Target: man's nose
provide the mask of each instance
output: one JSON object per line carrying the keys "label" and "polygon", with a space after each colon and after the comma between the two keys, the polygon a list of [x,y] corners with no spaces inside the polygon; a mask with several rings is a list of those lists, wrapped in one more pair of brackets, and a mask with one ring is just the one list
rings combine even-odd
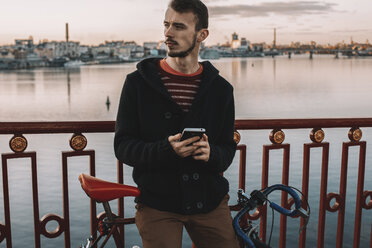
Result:
{"label": "man's nose", "polygon": [[164,33],[165,37],[173,37],[173,31],[171,26],[168,27],[164,29]]}

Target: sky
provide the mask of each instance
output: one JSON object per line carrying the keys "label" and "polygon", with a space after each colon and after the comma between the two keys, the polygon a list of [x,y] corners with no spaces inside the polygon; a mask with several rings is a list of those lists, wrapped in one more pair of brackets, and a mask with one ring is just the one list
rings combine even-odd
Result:
{"label": "sky", "polygon": [[[206,41],[206,45],[221,44],[231,40],[231,34],[234,32],[252,42],[260,42],[273,43],[273,29],[277,28],[277,44],[287,44],[298,41],[304,43],[315,41],[320,44],[335,44],[343,41],[349,43],[351,38],[357,42],[366,42],[367,38],[372,43],[372,0],[288,0],[284,1],[278,0],[203,0],[209,10],[210,17],[209,36]],[[85,45],[97,45],[107,40],[122,40],[129,41],[133,40],[140,44],[146,41],[158,41],[163,40],[163,24],[164,16],[169,0],[65,0],[61,1],[51,0],[0,0],[0,45],[14,44],[14,39],[24,39],[32,36],[36,43],[44,39],[61,41],[65,39],[65,23],[69,23],[70,40],[77,41]]]}

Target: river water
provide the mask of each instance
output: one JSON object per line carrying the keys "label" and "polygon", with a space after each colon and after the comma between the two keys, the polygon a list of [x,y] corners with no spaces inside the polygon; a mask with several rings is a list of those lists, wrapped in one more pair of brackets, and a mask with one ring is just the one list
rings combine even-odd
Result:
{"label": "river water", "polygon": [[[372,59],[336,59],[332,56],[323,55],[315,56],[311,61],[307,55],[296,55],[289,59],[283,55],[273,58],[229,58],[212,61],[221,74],[235,87],[236,119],[275,118],[316,118],[371,117],[372,101],[371,97],[372,85]],[[52,68],[0,72],[0,121],[80,121],[115,120],[117,108],[123,82],[126,75],[135,69],[135,64],[84,66],[76,69]],[[37,150],[40,216],[50,213],[62,215],[61,152],[70,150],[68,143],[69,135],[60,134],[56,135],[25,135],[29,143],[28,151]],[[9,173],[12,225],[13,247],[29,247],[33,243],[31,182],[29,160],[21,159],[9,162]],[[72,247],[77,247],[89,232],[89,203],[76,178],[80,172],[88,173],[88,158],[70,158],[69,163],[70,214]],[[269,144],[268,136],[270,129],[259,131],[242,131],[242,143],[247,145],[247,192],[259,188],[261,184],[262,145]],[[96,149],[97,176],[110,181],[116,181],[116,163],[112,146],[113,134],[87,134],[88,142],[88,149]],[[321,151],[316,149],[311,156],[310,204],[312,208],[312,215],[308,228],[307,247],[313,247],[316,243],[316,237],[319,199]],[[342,142],[347,142],[347,129],[323,129],[326,133],[326,141],[331,143],[330,151],[328,192],[338,192]],[[291,154],[290,185],[301,187],[303,144],[310,142],[308,135],[310,130],[284,130],[286,134],[286,142],[291,144]],[[354,221],[358,150],[352,147],[349,160],[346,219],[344,245],[348,248],[352,243]],[[269,184],[279,183],[281,179],[282,151],[273,151],[270,161],[270,172]],[[326,247],[335,247],[337,213],[327,213],[326,234]],[[372,220],[371,210],[363,210],[361,247],[368,246]],[[231,196],[230,203],[236,202],[235,194],[237,187],[238,160],[236,158],[231,167],[225,174],[230,181]],[[299,221],[295,219],[288,222],[288,247],[297,247]],[[366,174],[365,189],[371,190],[372,162],[371,149],[367,146]],[[134,226],[126,229],[127,247],[140,243],[136,230]],[[63,247],[63,235],[53,241],[42,237],[42,247]],[[3,134],[0,138],[0,153],[9,152],[8,143],[11,136]],[[279,214],[275,218],[275,226],[272,245],[277,247]],[[134,216],[133,203],[130,199],[126,204],[127,217]],[[363,131],[363,140],[372,141],[372,130],[366,127]],[[130,168],[125,167],[125,183],[132,184]],[[0,200],[0,221],[4,223],[2,198]],[[53,222],[47,225],[48,230],[53,230],[57,225]],[[185,237],[184,246],[189,247],[191,242]],[[110,106],[105,105],[108,97],[110,101]],[[274,196],[274,200],[280,196]]]}

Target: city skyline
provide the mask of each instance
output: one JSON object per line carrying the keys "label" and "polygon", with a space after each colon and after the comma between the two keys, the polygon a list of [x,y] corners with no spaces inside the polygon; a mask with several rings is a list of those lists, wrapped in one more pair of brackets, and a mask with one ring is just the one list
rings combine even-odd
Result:
{"label": "city skyline", "polygon": [[[277,29],[277,44],[288,44],[293,41],[308,42],[313,40],[321,44],[345,42],[349,43],[352,36],[353,41],[362,42],[372,39],[371,17],[372,4],[371,0],[360,0],[355,2],[343,0],[308,1],[252,0],[248,2],[243,0],[204,0],[210,11],[210,35],[206,41],[206,45],[221,44],[231,40],[231,34],[235,32],[239,33],[239,38],[244,37],[252,42],[260,42],[273,43],[273,28]],[[64,5],[56,4],[42,0],[29,1],[21,0],[16,2],[3,0],[2,9],[2,15],[0,15],[0,45],[11,44],[17,39],[24,39],[32,36],[36,42],[43,39],[54,40],[65,40],[65,23],[69,23],[70,30],[70,40],[77,41],[87,45],[97,45],[107,40],[134,40],[140,43],[148,41],[158,41],[163,39],[163,20],[168,0],[160,0],[156,1],[144,0],[131,1],[127,0],[106,0],[103,6],[100,1],[91,1],[83,0],[75,2],[71,0],[64,1]]]}

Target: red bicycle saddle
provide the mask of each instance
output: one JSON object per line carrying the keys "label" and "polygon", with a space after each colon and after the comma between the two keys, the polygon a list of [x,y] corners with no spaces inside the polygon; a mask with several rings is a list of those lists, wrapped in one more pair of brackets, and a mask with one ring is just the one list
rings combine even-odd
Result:
{"label": "red bicycle saddle", "polygon": [[115,183],[110,182],[102,180],[92,176],[84,174],[79,174],[79,180],[83,189],[90,198],[98,202],[104,202],[123,197],[128,196],[132,196],[136,197],[140,195],[140,192],[138,188],[132,186]]}

